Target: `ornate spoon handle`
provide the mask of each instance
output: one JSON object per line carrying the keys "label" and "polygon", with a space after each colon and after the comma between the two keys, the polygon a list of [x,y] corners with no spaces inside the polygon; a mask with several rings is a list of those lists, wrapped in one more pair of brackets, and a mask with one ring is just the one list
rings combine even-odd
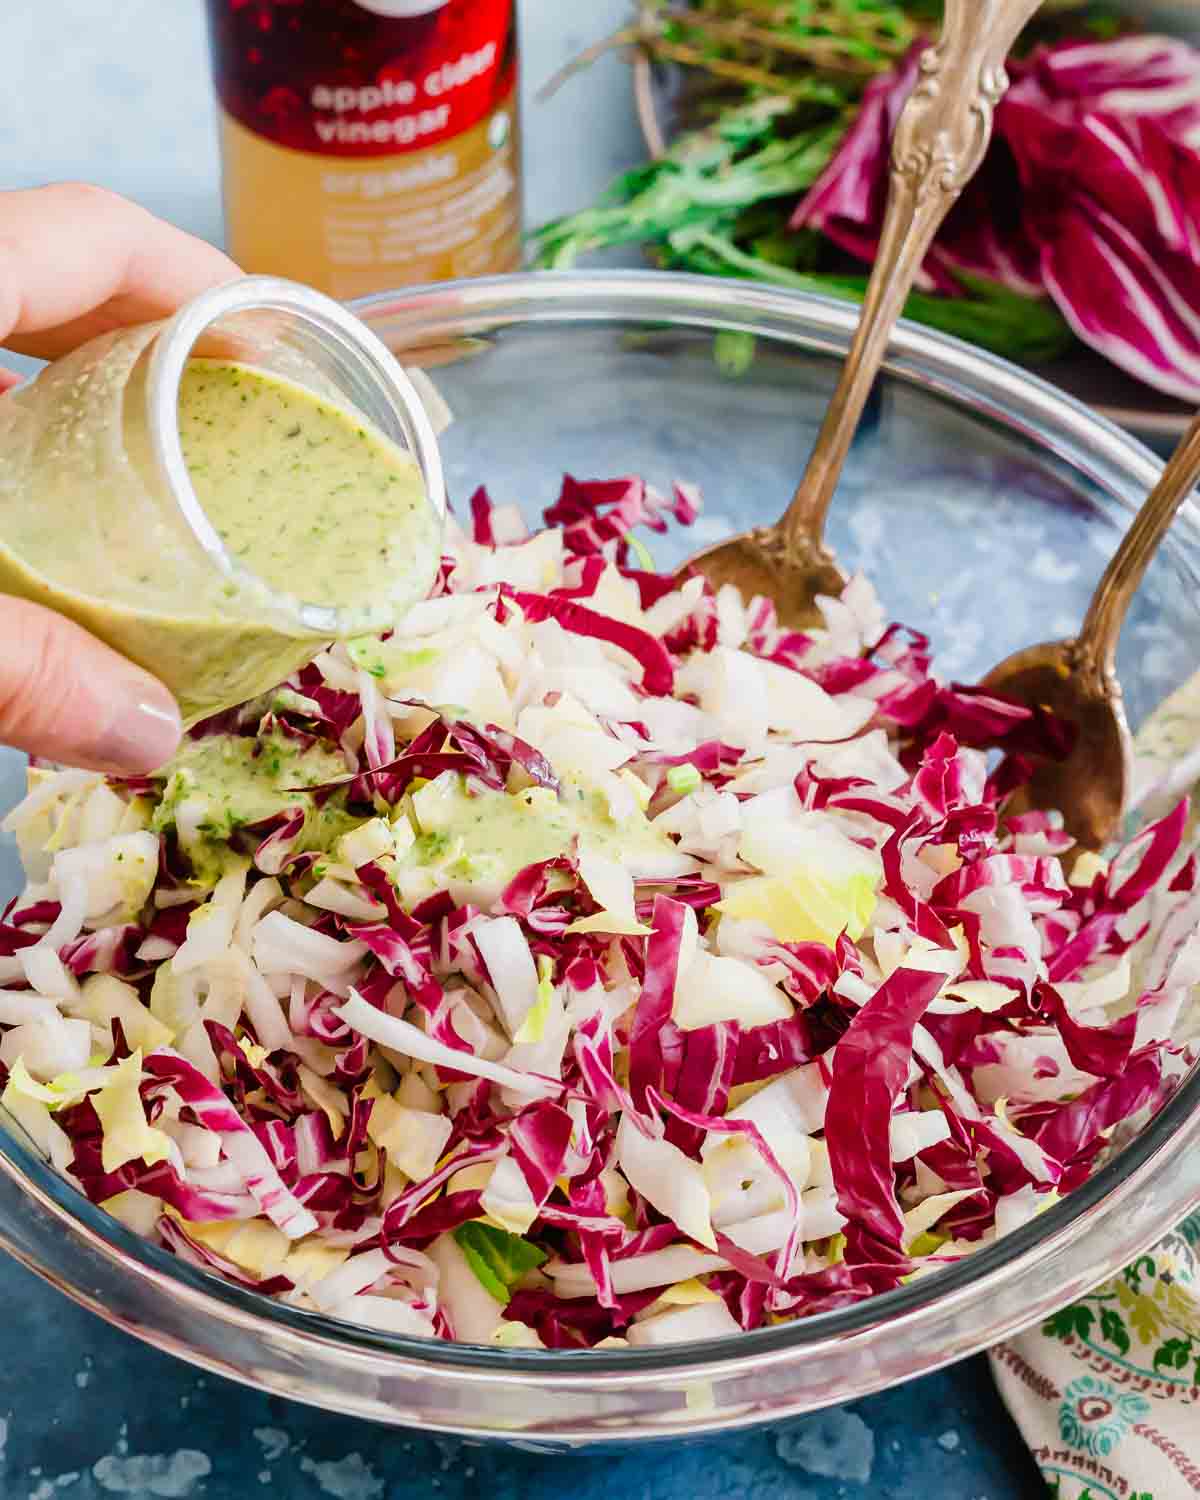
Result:
{"label": "ornate spoon handle", "polygon": [[828,509],[861,414],[885,354],[893,328],[936,233],[956,198],[979,166],[991,136],[994,106],[1008,86],[1003,62],[1024,25],[1039,7],[1040,0],[946,0],[941,37],[920,59],[920,77],[897,122],[892,145],[889,196],[876,260],[867,288],[857,331],[802,479],[781,525],[785,554],[800,558],[816,553],[831,560],[821,541]]}

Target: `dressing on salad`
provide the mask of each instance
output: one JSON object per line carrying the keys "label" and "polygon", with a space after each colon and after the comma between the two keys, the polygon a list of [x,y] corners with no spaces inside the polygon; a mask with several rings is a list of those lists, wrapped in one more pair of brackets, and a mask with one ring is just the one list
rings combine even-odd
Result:
{"label": "dressing on salad", "polygon": [[[537,786],[512,794],[487,788],[467,789],[463,777],[449,772],[412,790],[388,830],[380,850],[397,859],[396,884],[415,901],[445,887],[457,889],[465,900],[493,900],[527,866],[568,856],[579,845],[623,863],[640,878],[667,877],[690,867],[666,834],[652,827],[637,800],[622,799],[616,811],[604,793],[576,778],[565,781],[558,793]],[[156,778],[164,782],[151,827],[174,832],[200,883],[210,883],[229,866],[231,838],[242,829],[265,825],[281,817],[303,817],[303,831],[290,841],[292,851],[331,852],[340,836],[372,820],[345,810],[350,783],[345,757],[318,744],[305,745],[277,731],[254,737],[217,732],[188,742]]]}
{"label": "dressing on salad", "polygon": [[297,846],[327,852],[339,836],[364,821],[347,814],[342,797],[317,800],[302,789],[345,776],[345,757],[319,745],[301,746],[278,731],[253,738],[221,734],[188,741],[159,775],[163,783],[151,826],[156,832],[172,830],[197,882],[210,886],[238,857],[231,854],[229,841],[240,830],[292,814],[304,819]]}

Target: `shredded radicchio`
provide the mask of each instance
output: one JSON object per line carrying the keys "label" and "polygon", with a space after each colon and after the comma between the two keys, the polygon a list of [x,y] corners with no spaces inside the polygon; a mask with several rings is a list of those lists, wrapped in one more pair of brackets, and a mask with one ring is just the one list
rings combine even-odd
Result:
{"label": "shredded radicchio", "polygon": [[[1027,295],[1051,297],[1080,339],[1125,371],[1158,389],[1194,403],[1200,394],[1200,236],[1197,232],[1200,168],[1195,146],[1200,115],[1200,54],[1186,42],[1155,35],[1131,35],[1103,43],[1076,40],[1045,47],[1007,65],[1013,83],[996,109],[994,137],[981,169],[948,217],[923,268],[927,284],[953,296],[963,291],[962,273],[984,277]],[[918,78],[923,43],[918,43],[895,70],[868,85],[858,116],[825,171],[798,205],[792,225],[819,228],[843,249],[866,260],[873,259],[886,198],[888,150],[895,121]]]}
{"label": "shredded radicchio", "polygon": [[[1008,811],[1040,759],[1067,753],[1072,726],[933,673],[928,640],[886,621],[866,581],[856,578],[818,631],[783,631],[770,604],[629,566],[631,528],[691,522],[700,500],[687,485],[663,497],[635,477],[583,482],[568,476],[539,534],[477,490],[467,533],[452,527],[435,595],[381,647],[368,683],[347,646],[333,646],[285,686],[264,718],[248,707],[202,726],[185,754],[235,741],[280,774],[245,816],[206,817],[201,777],[180,803],[169,772],[132,784],[67,771],[41,781],[9,823],[49,833],[44,864],[0,924],[0,1053],[8,1111],[87,1196],[193,1265],[308,1309],[404,1334],[564,1348],[708,1338],[851,1304],[970,1254],[1076,1186],[1167,1097],[1192,1059],[1176,1038],[1196,978],[1200,891],[1182,803],[1106,860],[1075,854],[1055,814]],[[1078,88],[1064,53],[1029,66],[1040,87]],[[857,130],[896,101],[878,86]]]}

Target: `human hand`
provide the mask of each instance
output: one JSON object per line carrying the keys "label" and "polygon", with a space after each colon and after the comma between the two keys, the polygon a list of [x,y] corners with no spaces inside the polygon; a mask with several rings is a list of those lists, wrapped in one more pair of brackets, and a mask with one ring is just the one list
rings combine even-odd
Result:
{"label": "human hand", "polygon": [[[239,275],[237,267],[221,252],[108,191],[80,184],[62,184],[32,190],[0,192],[0,347],[49,360],[108,330],[164,317],[207,288]],[[64,617],[31,602],[0,594],[0,741],[41,757],[91,769],[137,774],[159,767],[174,752],[180,736],[180,716],[173,697],[160,682]],[[0,367],[0,394],[18,382],[18,377]]]}

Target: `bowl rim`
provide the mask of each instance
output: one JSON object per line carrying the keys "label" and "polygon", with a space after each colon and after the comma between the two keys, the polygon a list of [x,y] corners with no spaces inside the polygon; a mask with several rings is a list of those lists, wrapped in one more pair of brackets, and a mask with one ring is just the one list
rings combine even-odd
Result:
{"label": "bowl rim", "polygon": [[[272,1339],[298,1349],[317,1343],[332,1352],[385,1358],[389,1366],[415,1373],[438,1370],[480,1385],[503,1384],[526,1377],[596,1390],[654,1385],[664,1372],[712,1379],[786,1360],[800,1351],[815,1355],[832,1343],[841,1345],[882,1325],[901,1330],[933,1303],[943,1310],[986,1297],[989,1282],[1041,1257],[1049,1246],[1069,1243],[1088,1230],[1088,1214],[1106,1200],[1119,1201],[1135,1193],[1162,1154],[1200,1145],[1200,1063],[1196,1064],[1144,1129],[1084,1184],[1033,1219],[970,1256],[888,1292],[869,1296],[847,1308],[817,1313],[772,1328],[744,1331],[726,1337],[646,1349],[593,1350],[511,1349],[390,1334],[290,1306],[183,1261],[110,1216],[11,1134],[0,1143],[0,1172],[97,1254],[193,1307],[240,1328],[258,1330],[270,1324]],[[60,1289],[104,1317],[106,1309],[83,1290],[56,1282]],[[1141,1250],[1158,1240],[1171,1226],[1150,1224]],[[38,1271],[28,1254],[17,1257]]]}
{"label": "bowl rim", "polygon": [[[628,1388],[657,1383],[665,1371],[714,1378],[852,1340],[885,1323],[901,1329],[934,1303],[944,1308],[986,1296],[988,1283],[1087,1232],[1089,1213],[1107,1200],[1118,1203],[1140,1188],[1159,1158],[1200,1142],[1200,1066],[1195,1065],[1143,1130],[1085,1183],[1027,1223],[974,1254],[889,1292],[770,1328],[687,1344],[603,1351],[503,1349],[384,1333],[286,1305],[188,1264],[106,1214],[12,1133],[0,1130],[0,1172],[93,1252],[204,1313],[242,1329],[263,1330],[299,1351],[315,1343],[344,1357],[359,1356],[419,1375],[442,1371],[481,1385],[535,1378],[549,1384]],[[487,328],[532,322],[651,322],[665,315],[688,329],[760,327],[765,335],[818,352],[840,352],[857,322],[857,306],[824,296],[668,272],[528,272],[379,293],[350,305],[376,327],[391,314],[428,327],[432,313],[479,330],[481,312],[496,311]],[[1152,483],[1162,464],[1138,440],[1039,377],[953,337],[901,320],[883,369],[961,406],[970,380],[970,415],[992,418],[1065,460],[1128,509],[1132,502],[1114,486],[1118,473],[1134,491]],[[83,1289],[55,1283],[103,1316],[106,1310]],[[1190,500],[1180,516],[1200,536],[1200,509]],[[1147,1227],[1147,1246],[1166,1231],[1157,1223]],[[17,1248],[18,1257],[37,1271],[36,1259]],[[0,1242],[12,1246],[13,1236],[0,1224]],[[1057,447],[1036,424],[1052,426]]]}

